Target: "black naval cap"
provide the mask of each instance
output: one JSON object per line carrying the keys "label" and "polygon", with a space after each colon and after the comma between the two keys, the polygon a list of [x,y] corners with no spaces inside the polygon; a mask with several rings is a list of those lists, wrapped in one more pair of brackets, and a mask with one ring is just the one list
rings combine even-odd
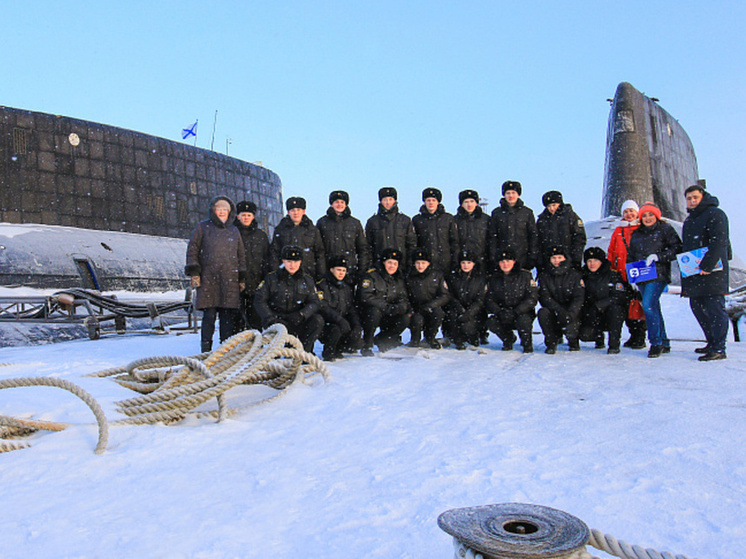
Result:
{"label": "black naval cap", "polygon": [[245,212],[250,213],[256,215],[257,211],[257,207],[255,203],[250,201],[242,201],[237,204],[237,214],[243,213]]}
{"label": "black naval cap", "polygon": [[393,197],[396,201],[398,198],[398,194],[396,188],[392,187],[381,187],[378,193],[379,201],[386,197]]}
{"label": "black naval cap", "polygon": [[522,194],[522,187],[520,182],[508,180],[502,184],[502,191],[503,197],[507,191],[512,190],[516,191],[520,197]]}
{"label": "black naval cap", "polygon": [[283,260],[298,261],[302,260],[303,250],[299,247],[291,245],[287,245],[282,248],[281,255],[281,259]]}
{"label": "black naval cap", "polygon": [[346,191],[340,190],[335,190],[330,193],[329,198],[329,203],[330,205],[337,200],[343,200],[347,204],[349,204],[349,195]]}
{"label": "black naval cap", "polygon": [[432,187],[428,187],[423,190],[422,195],[422,200],[424,201],[428,198],[435,198],[438,202],[442,202],[442,194],[440,190],[436,188]]}
{"label": "black naval cap", "polygon": [[301,197],[289,197],[286,202],[286,208],[289,212],[292,208],[293,209],[297,208],[305,210],[306,208],[306,200]]}
{"label": "black naval cap", "polygon": [[413,251],[411,261],[415,262],[419,260],[431,262],[430,253],[426,249],[422,248],[417,248]]}
{"label": "black naval cap", "polygon": [[480,198],[478,192],[475,190],[468,189],[460,192],[459,195],[459,205],[463,204],[464,201],[468,199],[472,199],[476,202],[479,203]]}
{"label": "black naval cap", "polygon": [[396,260],[401,263],[403,260],[403,253],[399,249],[393,248],[388,248],[383,250],[380,258],[381,262],[385,262],[387,260],[392,259]]}
{"label": "black naval cap", "polygon": [[327,259],[327,267],[330,269],[340,267],[348,268],[348,261],[346,257],[342,255],[336,255]]}

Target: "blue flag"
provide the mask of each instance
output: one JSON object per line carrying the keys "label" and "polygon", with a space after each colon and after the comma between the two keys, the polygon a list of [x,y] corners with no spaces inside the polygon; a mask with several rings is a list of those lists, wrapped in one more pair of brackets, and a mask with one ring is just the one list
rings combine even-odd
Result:
{"label": "blue flag", "polygon": [[198,123],[198,121],[194,121],[196,122],[191,126],[182,130],[182,139],[186,139],[191,136],[194,136],[196,139],[196,131]]}

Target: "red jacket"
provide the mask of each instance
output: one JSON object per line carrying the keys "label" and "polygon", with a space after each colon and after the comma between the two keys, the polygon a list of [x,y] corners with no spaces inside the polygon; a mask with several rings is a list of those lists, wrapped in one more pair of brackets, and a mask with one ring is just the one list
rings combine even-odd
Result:
{"label": "red jacket", "polygon": [[626,265],[627,261],[627,250],[630,243],[631,235],[639,226],[639,219],[632,222],[624,221],[622,225],[618,226],[614,231],[612,235],[607,253],[607,257],[611,264],[611,268],[621,273],[624,281],[627,281]]}

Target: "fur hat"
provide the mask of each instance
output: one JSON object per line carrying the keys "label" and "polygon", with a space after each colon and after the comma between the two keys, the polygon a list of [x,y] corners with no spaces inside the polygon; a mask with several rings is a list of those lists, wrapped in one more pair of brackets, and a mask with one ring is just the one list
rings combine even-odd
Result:
{"label": "fur hat", "polygon": [[586,263],[590,259],[594,259],[599,260],[603,262],[607,257],[606,252],[602,248],[598,247],[588,247],[584,252],[583,256]]}
{"label": "fur hat", "polygon": [[633,209],[639,213],[639,207],[637,203],[633,200],[629,199],[631,200],[627,200],[622,204],[621,209],[621,215],[623,215],[625,210],[628,209],[632,208]]}
{"label": "fur hat", "polygon": [[251,214],[256,215],[257,211],[257,207],[256,204],[250,201],[242,201],[237,204],[237,214],[246,212]]}
{"label": "fur hat", "polygon": [[554,190],[545,193],[542,197],[542,202],[545,207],[549,206],[550,204],[555,203],[563,204],[563,198],[561,192]]}
{"label": "fur hat", "polygon": [[662,216],[660,208],[656,204],[652,202],[646,202],[639,208],[639,212],[640,218],[645,212],[650,212],[654,214],[659,221]]}
{"label": "fur hat", "polygon": [[401,263],[403,260],[403,255],[401,251],[397,249],[393,248],[388,248],[383,250],[380,258],[381,262],[385,262],[387,260],[392,259],[396,260]]}
{"label": "fur hat", "polygon": [[306,208],[306,200],[301,197],[289,197],[286,202],[286,208],[289,212],[292,209],[299,208],[305,210]]}
{"label": "fur hat", "polygon": [[287,245],[282,248],[281,255],[281,260],[301,261],[302,259],[303,250],[299,247],[290,245]]}
{"label": "fur hat", "polygon": [[459,205],[463,204],[464,201],[468,199],[472,199],[478,204],[480,200],[478,192],[474,190],[467,189],[459,193]]}
{"label": "fur hat", "polygon": [[422,198],[423,202],[428,198],[436,198],[439,203],[442,202],[442,194],[440,190],[436,188],[432,187],[428,187],[423,190],[422,194]]}
{"label": "fur hat", "polygon": [[341,255],[337,255],[331,257],[327,259],[327,268],[332,269],[332,268],[341,267],[348,268],[348,262],[347,258]]}
{"label": "fur hat", "polygon": [[426,249],[418,248],[413,251],[411,261],[414,262],[421,260],[431,262],[431,258],[429,253]]}
{"label": "fur hat", "polygon": [[385,197],[392,197],[396,200],[398,200],[398,194],[396,188],[392,187],[383,187],[379,189],[378,196],[380,201]]}
{"label": "fur hat", "polygon": [[550,248],[549,253],[549,258],[556,255],[561,255],[567,258],[567,253],[566,248],[560,245],[555,245]]}
{"label": "fur hat", "polygon": [[503,197],[508,190],[513,190],[517,192],[519,196],[522,194],[522,187],[520,182],[516,181],[512,181],[508,180],[502,184],[502,191]]}
{"label": "fur hat", "polygon": [[336,190],[331,192],[329,196],[329,203],[330,205],[337,200],[343,200],[347,204],[349,204],[349,195],[346,191],[340,190]]}
{"label": "fur hat", "polygon": [[505,260],[509,260],[516,261],[517,259],[516,255],[514,250],[509,248],[504,250],[497,254],[497,262]]}
{"label": "fur hat", "polygon": [[468,261],[477,263],[477,259],[475,256],[473,252],[467,249],[468,250],[463,250],[458,253],[458,260],[459,262]]}

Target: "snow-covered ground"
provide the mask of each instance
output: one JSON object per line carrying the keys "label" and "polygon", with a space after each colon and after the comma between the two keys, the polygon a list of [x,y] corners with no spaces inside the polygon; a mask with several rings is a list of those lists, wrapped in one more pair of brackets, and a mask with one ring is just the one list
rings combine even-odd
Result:
{"label": "snow-covered ground", "polygon": [[[701,558],[742,558],[746,547],[746,395],[744,391],[745,345],[730,343],[726,362],[698,363],[693,350],[702,336],[683,299],[664,295],[664,313],[673,343],[673,353],[651,361],[644,352],[625,349],[614,357],[585,343],[581,352],[544,355],[541,335],[534,335],[538,353],[502,352],[495,336],[485,351],[397,349],[381,358],[354,357],[330,364],[332,382],[292,386],[284,397],[222,423],[194,418],[173,426],[113,426],[107,452],[94,455],[97,431],[91,411],[72,394],[52,387],[0,390],[0,414],[73,423],[64,432],[35,434],[31,448],[0,455],[0,557],[180,557],[452,558],[451,538],[437,527],[437,515],[451,508],[510,502],[534,503],[564,510],[594,527],[631,543]],[[52,375],[73,381],[95,396],[111,420],[119,418],[113,403],[136,395],[108,379],[87,378],[83,375],[151,355],[190,355],[198,352],[197,335],[176,336],[129,335],[48,345],[0,349],[0,378]],[[266,387],[240,387],[231,401],[244,402]]]}

